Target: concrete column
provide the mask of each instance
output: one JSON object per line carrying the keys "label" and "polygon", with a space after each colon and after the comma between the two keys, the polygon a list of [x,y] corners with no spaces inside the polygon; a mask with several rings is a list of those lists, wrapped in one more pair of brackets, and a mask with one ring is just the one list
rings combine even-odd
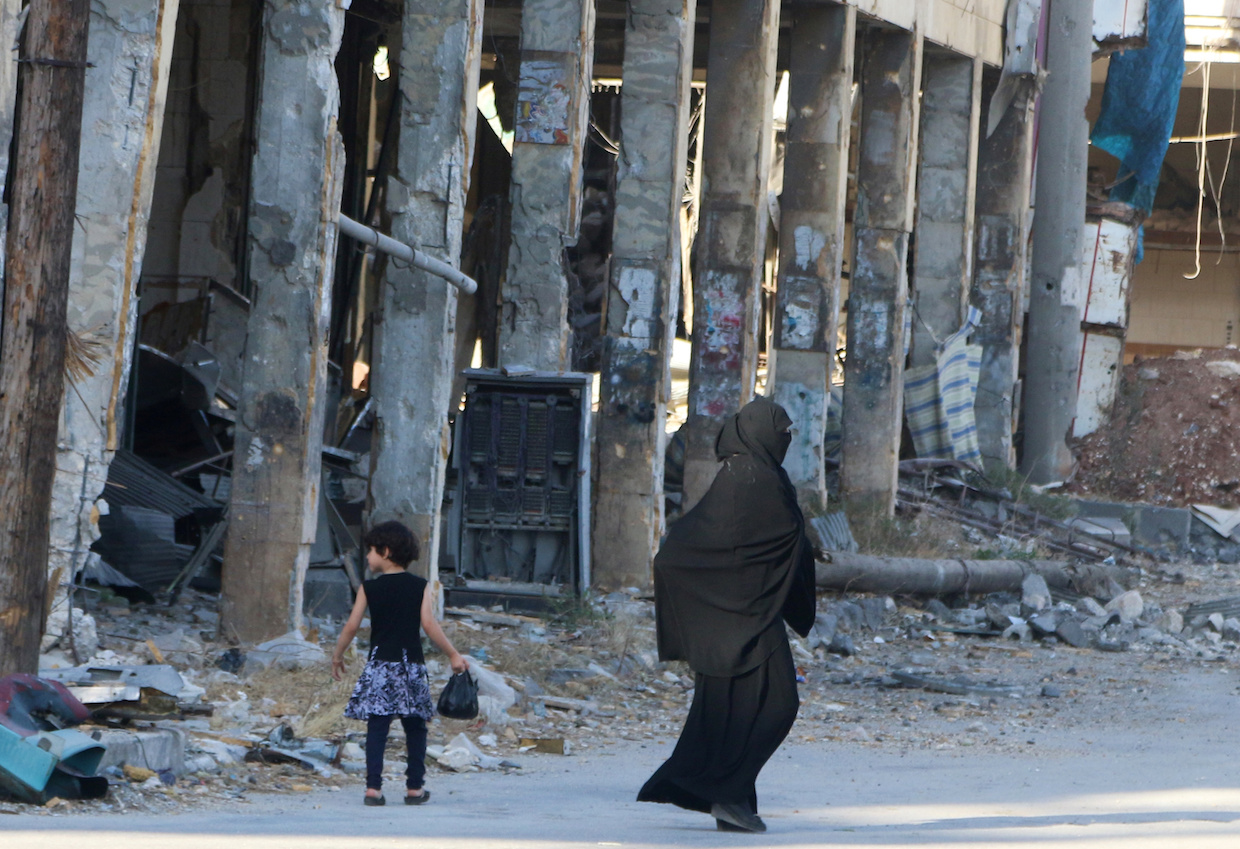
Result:
{"label": "concrete column", "polygon": [[595,507],[593,574],[596,585],[610,587],[651,585],[651,562],[663,530],[663,461],[671,343],[675,331],[681,272],[679,231],[686,162],[696,0],[673,6],[666,0],[631,0],[626,24],[621,109],[621,140],[617,180],[610,284],[606,319],[607,337],[602,366],[600,416],[598,424],[598,485]]}
{"label": "concrete column", "polygon": [[1033,108],[1032,83],[1026,80],[991,136],[980,141],[976,198],[976,251],[972,301],[982,312],[982,319],[974,338],[983,348],[975,415],[983,464],[988,472],[1015,468],[1016,456],[1013,442],[1019,401],[1019,348],[1024,315],[1032,161]]}
{"label": "concrete column", "polygon": [[278,0],[263,8],[260,82],[255,120],[256,151],[252,165],[252,202],[249,210],[250,270],[253,293],[235,438],[231,497],[223,574],[221,633],[228,638],[254,642],[301,627],[304,577],[315,532],[319,496],[330,299],[344,154],[336,124],[340,100],[333,63],[342,38],[345,0],[314,5]]}
{"label": "concrete column", "polygon": [[96,0],[91,6],[83,119],[70,278],[68,329],[86,344],[95,362],[70,377],[62,408],[50,524],[49,569],[67,579],[86,563],[90,546],[99,535],[93,506],[102,489],[113,452],[119,447],[121,419],[138,325],[136,285],[143,263],[179,3],[175,0]]}
{"label": "concrete column", "polygon": [[[395,518],[412,528],[422,543],[422,556],[416,570],[434,584],[438,575],[440,512],[449,445],[448,415],[452,407],[457,291],[444,280],[414,268],[399,268],[389,261],[382,284],[380,309],[376,319],[371,389],[377,416],[372,438],[369,519],[371,524]],[[407,0],[401,28],[399,59],[400,110],[397,151],[387,185],[387,202],[393,237],[455,266],[460,260],[465,197],[467,193],[476,122],[476,97],[481,49],[483,0]]]}
{"label": "concrete column", "polygon": [[1032,252],[1027,355],[1024,391],[1024,436],[1020,470],[1036,485],[1068,478],[1076,464],[1067,443],[1075,416],[1077,379],[1082,346],[1081,321],[1084,308],[1074,272],[1079,259],[1085,216],[1089,124],[1084,111],[1090,95],[1089,71],[1092,46],[1092,0],[1056,0],[1050,11],[1047,32],[1047,78],[1039,111],[1035,212],[1032,231]]}
{"label": "concrete column", "polygon": [[923,65],[920,138],[912,288],[913,315],[910,360],[913,367],[935,364],[938,344],[959,329],[964,319],[972,275],[974,231],[974,212],[982,63],[978,60],[938,51],[926,54]]}
{"label": "concrete column", "polygon": [[854,257],[849,289],[842,440],[841,495],[853,510],[889,515],[893,514],[901,433],[907,290],[907,251],[913,216],[915,162],[917,158],[918,101],[921,43],[917,35],[899,30],[874,29],[867,35],[861,79],[861,105],[856,206],[854,216]]}
{"label": "concrete column", "polygon": [[684,509],[690,509],[709,487],[717,470],[713,446],[723,421],[753,397],[757,357],[760,300],[768,219],[767,197],[771,148],[779,6],[778,0],[719,0],[712,4],[703,137],[703,184],[699,227],[695,243],[694,315],[684,479]]}
{"label": "concrete column", "polygon": [[840,274],[846,249],[845,228],[856,18],[854,6],[795,6],[792,25],[788,120],[786,137],[774,338],[769,364],[773,399],[785,407],[794,421],[794,435],[784,465],[804,504],[826,505],[826,490],[823,446],[838,322]]}
{"label": "concrete column", "polygon": [[511,176],[511,242],[502,297],[499,336],[499,364],[524,365],[543,370],[565,370],[569,363],[567,316],[568,292],[564,250],[576,242],[581,207],[582,149],[588,128],[593,58],[594,0],[526,0],[522,7],[521,28],[522,51]]}

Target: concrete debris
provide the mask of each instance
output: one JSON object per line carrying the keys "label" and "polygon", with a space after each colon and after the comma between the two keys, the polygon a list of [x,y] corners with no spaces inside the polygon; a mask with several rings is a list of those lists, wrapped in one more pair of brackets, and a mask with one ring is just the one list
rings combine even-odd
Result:
{"label": "concrete debris", "polygon": [[1215,376],[1230,379],[1240,378],[1240,362],[1229,360],[1218,360],[1204,363],[1205,369]]}
{"label": "concrete debris", "polygon": [[567,754],[566,741],[562,738],[521,738],[518,744],[519,751],[526,752],[531,751],[539,753],[563,755]]}
{"label": "concrete debris", "polygon": [[1054,631],[1055,635],[1066,644],[1075,648],[1086,648],[1089,644],[1089,638],[1080,622],[1072,619],[1066,619],[1058,623]]}
{"label": "concrete debris", "polygon": [[892,678],[904,687],[923,688],[931,691],[963,696],[1019,698],[1025,696],[1025,690],[1018,686],[997,682],[975,682],[961,675],[950,679],[911,670],[895,670],[891,672]]}
{"label": "concrete debris", "polygon": [[[101,665],[58,669],[41,670],[43,677],[63,683],[75,697],[87,705],[99,705],[122,701],[139,701],[142,689],[152,689],[174,698],[180,697],[186,688],[185,681],[175,668],[169,665],[123,666],[105,666]],[[201,687],[195,695],[201,695]]]}
{"label": "concrete debris", "polygon": [[1025,576],[1021,584],[1022,606],[1027,609],[1035,612],[1044,610],[1050,606],[1052,602],[1051,593],[1046,581],[1041,575],[1034,573]]}
{"label": "concrete debris", "polygon": [[274,663],[278,668],[289,671],[322,664],[327,656],[325,650],[316,643],[306,640],[300,633],[291,632],[283,636],[267,641],[256,646],[245,655],[247,662],[267,666]]}
{"label": "concrete debris", "polygon": [[1105,605],[1104,610],[1118,612],[1121,622],[1128,624],[1137,621],[1144,612],[1144,603],[1139,592],[1135,591],[1128,591],[1117,596]]}
{"label": "concrete debris", "polygon": [[[78,607],[70,608],[63,598],[53,605],[48,618],[40,650],[45,653],[55,648],[60,648],[67,653],[73,653],[82,658],[92,657],[99,649],[99,642],[95,618]],[[70,621],[72,621],[72,629],[70,635]]]}
{"label": "concrete debris", "polygon": [[[1153,576],[1129,570],[1134,589],[1094,597],[1029,581],[1000,593],[933,597],[915,607],[887,595],[824,593],[810,637],[793,641],[802,711],[795,733],[863,746],[902,745],[1020,747],[1039,718],[1015,712],[1036,699],[1039,711],[1091,710],[1105,716],[1124,709],[1129,688],[1106,683],[1132,677],[1154,658],[1204,664],[1240,652],[1240,598],[1223,597],[1189,606],[1160,594]],[[86,663],[50,672],[73,686],[174,691],[175,718],[131,721],[126,728],[99,728],[115,753],[99,770],[112,786],[97,810],[172,811],[213,799],[231,804],[257,792],[295,792],[295,787],[357,787],[364,772],[364,726],[340,715],[365,658],[364,641],[346,659],[352,671],[343,683],[326,685],[327,661],[319,653],[334,641],[340,620],[312,618],[307,629],[258,646],[220,644],[213,597],[191,588],[172,606],[124,601],[105,593],[79,596],[78,607],[94,618],[102,646]],[[466,608],[443,623],[451,639],[467,653],[480,689],[481,723],[438,720],[430,724],[429,781],[437,771],[512,770],[524,758],[586,756],[619,740],[652,747],[673,742],[693,696],[693,673],[681,663],[660,663],[655,649],[653,603],[638,592],[625,591],[597,602],[587,601],[570,617],[513,623],[482,615],[494,610]],[[435,693],[451,672],[433,649],[426,660]],[[399,781],[402,731],[394,725],[388,780]],[[1185,564],[1175,591],[1201,585],[1201,571]],[[195,716],[180,709],[197,701],[211,716]],[[149,642],[166,656],[166,664],[152,666]],[[121,738],[138,736],[145,751]]]}

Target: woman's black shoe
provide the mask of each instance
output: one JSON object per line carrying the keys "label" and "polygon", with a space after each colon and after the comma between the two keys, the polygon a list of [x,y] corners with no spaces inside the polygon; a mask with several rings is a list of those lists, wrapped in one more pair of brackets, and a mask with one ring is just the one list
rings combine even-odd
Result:
{"label": "woman's black shoe", "polygon": [[756,833],[762,833],[766,831],[765,823],[758,815],[750,810],[747,805],[736,803],[714,803],[711,809],[711,815],[716,818],[718,830],[729,830],[722,826],[726,824],[732,826],[737,830]]}

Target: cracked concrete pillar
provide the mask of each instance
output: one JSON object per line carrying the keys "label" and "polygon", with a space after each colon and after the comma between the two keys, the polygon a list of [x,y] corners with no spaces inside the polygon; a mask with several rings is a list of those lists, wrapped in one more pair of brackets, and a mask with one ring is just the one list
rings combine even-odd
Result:
{"label": "cracked concrete pillar", "polygon": [[569,290],[564,251],[576,242],[580,216],[583,144],[588,129],[593,59],[594,0],[525,0],[522,6],[521,41],[522,47],[511,177],[511,240],[501,306],[498,358],[501,366],[523,365],[542,370],[562,371],[569,366],[567,307]]}
{"label": "cracked concrete pillar", "polygon": [[629,3],[621,95],[621,138],[617,180],[606,343],[602,367],[600,414],[598,426],[598,487],[595,506],[593,581],[604,588],[651,585],[651,563],[663,530],[663,460],[671,342],[675,330],[681,271],[679,226],[686,162],[696,0],[633,0]]}
{"label": "cracked concrete pillar", "polygon": [[[395,519],[411,527],[420,539],[423,554],[414,568],[436,587],[440,538],[440,513],[449,446],[448,416],[452,406],[457,290],[446,281],[417,268],[399,268],[389,261],[382,284],[380,306],[376,319],[371,385],[377,415],[372,440],[368,523]],[[386,190],[393,237],[456,267],[460,258],[465,198],[467,194],[476,120],[476,98],[481,50],[483,0],[406,0],[399,45],[399,117],[397,149]]]}
{"label": "cracked concrete pillar", "polygon": [[142,266],[164,116],[164,110],[179,0],[95,0],[91,6],[84,105],[70,277],[67,329],[85,343],[95,361],[70,376],[61,414],[50,526],[49,569],[67,580],[86,563],[90,546],[98,536],[95,502],[102,490],[113,453],[119,447],[121,419],[138,326],[136,288]]}
{"label": "cracked concrete pillar", "polygon": [[1032,81],[1025,81],[1023,90],[1011,103],[991,137],[980,140],[976,194],[976,248],[972,303],[982,311],[982,320],[973,338],[983,349],[975,413],[980,450],[986,472],[1015,468],[1016,456],[1013,440],[1019,404],[1019,352],[1024,313],[1032,162],[1033,114]]}
{"label": "cracked concrete pillar", "polygon": [[771,150],[776,49],[779,25],[778,0],[717,0],[712,4],[703,137],[703,179],[693,285],[694,314],[683,494],[685,511],[691,508],[708,489],[718,469],[713,446],[724,420],[753,398],[757,364],[760,300],[769,212],[767,199]]}
{"label": "cracked concrete pillar", "polygon": [[824,441],[839,310],[839,288],[844,253],[856,14],[854,6],[795,6],[792,21],[788,120],[786,137],[774,337],[770,359],[772,397],[787,410],[794,422],[793,437],[784,465],[804,505],[826,506]]}
{"label": "cracked concrete pillar", "polygon": [[856,206],[854,216],[854,257],[849,289],[842,436],[841,494],[851,511],[890,516],[894,510],[901,431],[908,285],[907,252],[913,217],[921,46],[918,35],[899,30],[873,29],[866,36],[860,93],[861,102]]}
{"label": "cracked concrete pillar", "polygon": [[981,61],[940,51],[927,52],[923,62],[917,206],[911,296],[914,309],[910,358],[911,367],[935,364],[940,342],[961,328],[968,300],[973,260],[975,187],[980,109]]}
{"label": "cracked concrete pillar", "polygon": [[1075,419],[1079,363],[1083,344],[1080,324],[1083,312],[1083,296],[1075,282],[1085,218],[1089,123],[1084,111],[1090,95],[1090,66],[1092,55],[1092,0],[1056,0],[1048,15],[1046,64],[1048,73],[1039,111],[1039,120],[1028,329],[1023,407],[1024,419],[1021,470],[1033,484],[1041,484],[1068,479],[1076,463],[1067,443]]}
{"label": "cracked concrete pillar", "polygon": [[319,495],[330,301],[344,152],[337,128],[339,95],[333,63],[342,39],[345,0],[316,4],[271,0],[263,10],[249,229],[250,271],[253,292],[236,429],[228,528],[223,569],[221,633],[229,639],[257,642],[302,626],[303,583],[316,526]]}

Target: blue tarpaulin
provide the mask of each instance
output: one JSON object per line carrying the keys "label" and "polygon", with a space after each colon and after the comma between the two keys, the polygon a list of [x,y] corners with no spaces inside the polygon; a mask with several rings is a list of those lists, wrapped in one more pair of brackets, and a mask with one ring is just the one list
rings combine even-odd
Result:
{"label": "blue tarpaulin", "polygon": [[1172,132],[1184,71],[1184,0],[1149,0],[1147,19],[1147,47],[1122,52],[1111,56],[1099,117],[1091,133],[1091,144],[1121,160],[1120,181],[1111,191],[1110,199],[1127,203],[1148,213],[1152,210],[1162,164]]}

